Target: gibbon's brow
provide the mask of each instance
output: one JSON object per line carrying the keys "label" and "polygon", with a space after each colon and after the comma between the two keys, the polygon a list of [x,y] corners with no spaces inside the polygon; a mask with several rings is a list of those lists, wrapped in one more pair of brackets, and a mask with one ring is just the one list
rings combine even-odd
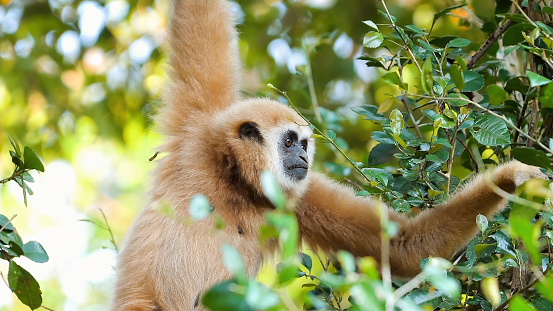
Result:
{"label": "gibbon's brow", "polygon": [[284,140],[288,138],[293,139],[291,140],[297,141],[298,139],[298,135],[295,131],[291,130],[288,130],[283,136],[283,140]]}

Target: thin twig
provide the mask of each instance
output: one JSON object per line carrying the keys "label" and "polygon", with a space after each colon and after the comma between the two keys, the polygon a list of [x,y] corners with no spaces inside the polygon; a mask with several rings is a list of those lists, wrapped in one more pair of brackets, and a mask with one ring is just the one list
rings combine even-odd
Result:
{"label": "thin twig", "polygon": [[512,20],[506,20],[500,27],[493,32],[490,36],[471,58],[467,63],[467,69],[471,69],[476,63],[485,53],[500,36],[510,27],[514,24]]}
{"label": "thin twig", "polygon": [[7,223],[3,226],[0,228],[0,232],[2,232],[11,222],[12,224],[12,220],[17,217],[17,214],[13,215],[11,219],[9,219]]}
{"label": "thin twig", "polygon": [[469,156],[473,162],[475,166],[476,173],[479,173],[479,167],[478,162],[477,162],[471,149],[467,146],[465,142],[464,142],[458,138],[457,137],[457,141],[461,143],[465,149],[466,150],[468,151],[469,155]]}
{"label": "thin twig", "polygon": [[393,20],[393,19],[384,1],[385,0],[380,0],[392,25],[392,26],[403,42],[405,46],[404,46],[408,52],[413,62],[421,73],[422,73],[422,69],[418,63],[413,53],[409,47],[408,43],[405,40],[401,32],[399,31],[397,26]]}
{"label": "thin twig", "polygon": [[105,214],[101,208],[98,208],[98,209],[102,215],[106,228],[110,235],[110,241],[114,247],[116,252],[117,250],[118,252],[118,247],[115,241],[113,233],[110,226],[108,222]]}

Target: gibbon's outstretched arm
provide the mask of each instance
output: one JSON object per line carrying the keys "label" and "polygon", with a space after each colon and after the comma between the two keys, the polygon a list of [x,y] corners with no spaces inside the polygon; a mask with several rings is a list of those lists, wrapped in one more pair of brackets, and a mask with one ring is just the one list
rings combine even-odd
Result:
{"label": "gibbon's outstretched arm", "polygon": [[[390,263],[393,276],[410,277],[420,272],[420,260],[429,256],[449,258],[473,238],[478,229],[475,219],[479,213],[489,217],[506,205],[506,200],[494,192],[483,175],[479,175],[460,191],[443,204],[427,210],[416,217],[409,219],[387,207],[389,220],[396,222],[400,225],[399,233],[390,240]],[[356,197],[351,189],[330,180],[322,174],[312,173],[308,189],[296,210],[301,235],[308,245],[319,248],[325,251],[346,250],[357,256],[372,256],[378,261],[381,255],[380,222],[377,205],[383,203],[371,198]],[[532,177],[544,177],[538,168],[513,161],[494,169],[489,178],[504,191],[512,193],[519,184]]]}
{"label": "gibbon's outstretched arm", "polygon": [[157,120],[163,133],[167,135],[181,134],[183,126],[188,125],[190,120],[196,120],[203,112],[210,116],[219,111],[238,101],[241,76],[241,65],[238,50],[238,39],[230,2],[223,0],[173,0],[173,10],[170,19],[168,35],[169,49],[169,75],[168,80],[170,84],[165,95],[165,103],[158,115]]}

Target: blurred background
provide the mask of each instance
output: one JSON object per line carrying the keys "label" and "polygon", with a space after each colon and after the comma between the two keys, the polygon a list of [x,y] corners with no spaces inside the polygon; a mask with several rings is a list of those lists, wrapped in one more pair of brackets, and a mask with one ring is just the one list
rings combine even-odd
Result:
{"label": "blurred background", "polygon": [[[94,1],[66,0],[0,0],[0,179],[8,177],[14,169],[8,152],[11,148],[7,135],[33,148],[45,164],[45,173],[33,174],[36,181],[31,187],[34,192],[25,208],[20,186],[12,182],[0,187],[0,213],[9,217],[18,216],[12,221],[25,241],[38,240],[50,255],[48,263],[38,264],[22,258],[15,260],[37,278],[43,292],[43,305],[56,310],[106,310],[113,282],[116,250],[134,217],[143,206],[153,164],[147,160],[155,153],[160,140],[151,119],[161,101],[166,63],[164,42],[170,3],[166,0],[116,0]],[[363,51],[362,44],[365,33],[370,30],[362,20],[383,21],[376,9],[382,9],[381,2],[358,0],[274,0],[254,1],[233,1],[233,8],[240,24],[240,49],[244,64],[245,93],[252,96],[267,96],[283,100],[276,92],[267,87],[267,82],[288,93],[293,102],[313,121],[322,121],[339,135],[338,143],[357,161],[366,162],[369,150],[374,144],[370,138],[372,124],[351,111],[351,107],[367,104],[378,104],[397,90],[379,80],[381,73],[356,59],[365,53],[375,56],[387,53],[386,49]],[[434,36],[453,32],[472,40],[482,40],[482,31],[471,31],[462,21],[467,18],[478,24],[478,19],[493,17],[495,0],[481,0],[437,21],[433,31]],[[423,29],[429,28],[434,14],[445,7],[455,5],[458,1],[440,1],[397,0],[386,2],[391,13],[398,18],[398,24],[414,24]],[[315,169],[340,178],[350,175],[352,169],[327,146],[318,146]],[[29,310],[14,297],[5,283],[0,281],[0,310]],[[113,233],[115,246],[110,240],[100,209],[104,213]],[[5,280],[8,266],[2,259],[0,269]],[[471,8],[485,16],[468,16]]]}

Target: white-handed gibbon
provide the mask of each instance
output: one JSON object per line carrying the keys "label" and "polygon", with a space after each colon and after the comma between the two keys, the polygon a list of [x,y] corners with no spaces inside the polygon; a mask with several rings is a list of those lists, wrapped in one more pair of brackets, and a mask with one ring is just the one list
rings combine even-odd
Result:
{"label": "white-handed gibbon", "polygon": [[[283,104],[267,99],[243,99],[240,95],[241,66],[237,46],[237,35],[229,3],[225,0],[174,0],[169,32],[169,83],[163,105],[156,120],[165,140],[159,151],[166,153],[153,171],[154,178],[150,202],[136,219],[121,248],[116,267],[116,281],[112,310],[197,310],[202,293],[216,283],[232,277],[223,264],[220,247],[226,243],[236,248],[244,259],[248,275],[255,275],[264,258],[258,241],[258,229],[265,221],[265,212],[274,208],[264,194],[260,185],[260,172],[269,171],[275,175],[290,201],[296,202],[295,209],[302,241],[312,248],[328,252],[344,249],[357,256],[372,256],[379,261],[381,249],[379,217],[375,209],[376,199],[356,197],[353,190],[310,170],[314,153],[314,143],[311,130],[303,119]],[[411,220],[388,208],[389,219],[400,224],[399,232],[390,240],[390,262],[393,275],[407,277],[418,274],[420,260],[429,256],[449,257],[466,244],[478,231],[475,218],[479,213],[490,217],[507,202],[492,190],[482,176],[478,176],[444,204],[427,210]],[[520,182],[542,174],[537,168],[516,162],[510,162],[493,169],[491,179],[503,190],[512,193]],[[182,219],[188,217],[190,197],[199,193],[206,195],[218,216],[226,223],[224,229],[214,230],[215,220],[213,215],[201,221],[184,224]],[[174,212],[172,217],[158,211],[159,201],[169,205]]]}

